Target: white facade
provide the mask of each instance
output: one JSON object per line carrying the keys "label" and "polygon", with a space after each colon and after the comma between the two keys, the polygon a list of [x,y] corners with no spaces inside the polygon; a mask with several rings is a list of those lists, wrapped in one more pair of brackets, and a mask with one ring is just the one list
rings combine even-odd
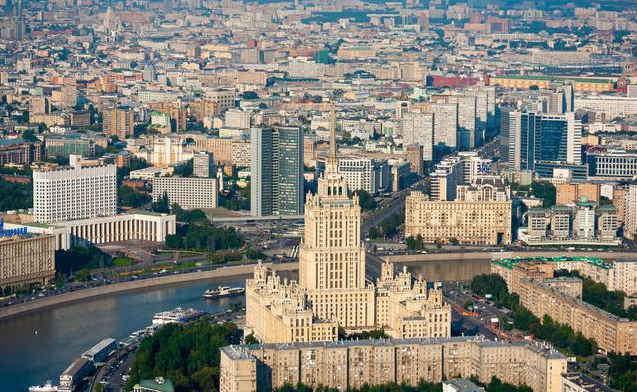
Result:
{"label": "white facade", "polygon": [[401,125],[404,146],[414,144],[423,146],[423,159],[430,162],[433,158],[434,132],[434,115],[430,113],[421,113],[410,112],[402,114]]}
{"label": "white facade", "polygon": [[637,185],[632,184],[626,190],[624,202],[625,203],[624,216],[624,237],[631,239],[635,239],[637,231]]}
{"label": "white facade", "polygon": [[199,178],[177,177],[158,177],[153,180],[153,201],[156,201],[166,193],[170,204],[177,203],[182,209],[207,208],[217,208],[218,193],[217,178]]}
{"label": "white facade", "polygon": [[66,250],[76,243],[84,243],[97,244],[130,240],[139,240],[159,242],[165,241],[166,234],[176,234],[176,220],[174,215],[136,211],[105,217],[59,222],[48,225],[22,225],[5,223],[5,227],[9,229],[26,227],[28,233],[37,234],[49,234],[55,236],[55,250]]}
{"label": "white facade", "polygon": [[594,96],[575,98],[574,102],[575,110],[586,109],[607,113],[610,118],[637,114],[637,98],[631,97],[609,96],[610,97]]}
{"label": "white facade", "polygon": [[354,191],[359,190],[364,190],[373,195],[381,189],[386,182],[383,178],[383,171],[379,164],[370,158],[341,158],[338,163],[340,173],[346,180],[350,189]]}
{"label": "white facade", "polygon": [[458,114],[458,105],[454,103],[431,103],[429,107],[428,111],[434,115],[434,145],[438,145],[442,143],[449,147],[453,148],[457,147]]}
{"label": "white facade", "polygon": [[52,170],[36,170],[33,174],[34,206],[35,221],[45,223],[109,216],[116,214],[117,206],[116,171],[116,165],[84,166],[77,166],[57,168]]}
{"label": "white facade", "polygon": [[237,109],[229,109],[225,114],[224,126],[231,128],[241,128],[246,129],[250,128],[251,124],[250,123],[251,119],[250,112]]}

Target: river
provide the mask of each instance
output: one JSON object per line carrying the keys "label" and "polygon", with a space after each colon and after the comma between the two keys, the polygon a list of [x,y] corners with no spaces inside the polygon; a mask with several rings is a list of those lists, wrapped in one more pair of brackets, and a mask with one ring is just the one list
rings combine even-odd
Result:
{"label": "river", "polygon": [[244,297],[227,298],[215,300],[206,300],[202,298],[203,290],[210,288],[215,288],[221,284],[231,286],[245,286],[245,276],[200,281],[123,293],[101,298],[68,304],[5,320],[0,322],[0,392],[26,392],[30,385],[42,384],[50,378],[57,385],[59,376],[72,361],[103,338],[110,337],[120,340],[134,331],[150,325],[154,314],[161,311],[172,309],[178,306],[213,312],[226,308],[232,302],[244,301]]}

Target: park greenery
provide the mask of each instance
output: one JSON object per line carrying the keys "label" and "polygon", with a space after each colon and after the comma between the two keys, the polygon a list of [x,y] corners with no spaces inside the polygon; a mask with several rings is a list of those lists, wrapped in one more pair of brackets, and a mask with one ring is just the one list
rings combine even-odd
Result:
{"label": "park greenery", "polygon": [[77,281],[87,281],[90,277],[89,270],[108,267],[114,264],[110,256],[104,253],[96,247],[92,246],[79,245],[75,245],[66,250],[60,250],[56,251],[55,260],[55,269],[58,276],[74,276]]}
{"label": "park greenery", "polygon": [[232,226],[228,228],[211,226],[207,221],[194,221],[188,224],[183,235],[175,234],[166,236],[166,247],[174,249],[205,250],[210,251],[233,249],[241,248],[244,244],[243,236],[242,238]]}
{"label": "park greenery", "polygon": [[[516,329],[530,333],[536,338],[549,342],[562,351],[579,356],[588,356],[597,353],[597,345],[594,340],[588,339],[578,332],[574,332],[570,326],[558,323],[546,314],[541,320],[519,303],[519,296],[514,293],[509,293],[506,283],[502,277],[496,274],[484,274],[473,277],[470,287],[471,291],[482,296],[489,294],[493,295],[493,300],[496,306],[502,306],[512,311],[513,325]],[[502,328],[509,329],[509,323],[502,323]]]}
{"label": "park greenery", "polygon": [[399,233],[399,228],[405,222],[404,213],[394,213],[382,221],[378,227],[372,227],[368,233],[368,237],[372,239],[381,238],[387,239],[392,237]]}
{"label": "park greenery", "polygon": [[583,276],[576,270],[571,271],[565,270],[559,270],[555,272],[556,277],[563,276],[577,277],[583,280],[582,296],[582,300],[617,316],[633,320],[637,320],[637,306],[632,306],[627,310],[623,308],[625,294],[621,291],[609,291],[603,283],[599,283],[589,278]]}
{"label": "park greenery", "polygon": [[361,189],[354,192],[358,194],[359,200],[359,204],[363,211],[368,211],[372,210],[376,208],[376,202],[371,194],[365,190]]}
{"label": "park greenery", "polygon": [[136,191],[132,188],[124,185],[118,188],[118,204],[120,207],[124,207],[139,208],[150,201],[150,197],[148,194]]}
{"label": "park greenery", "polygon": [[356,340],[379,339],[386,339],[390,337],[385,333],[383,329],[372,330],[368,331],[364,331],[356,333],[352,333],[348,334],[343,327],[338,327],[338,340]]}
{"label": "park greenery", "polygon": [[218,391],[219,384],[220,348],[230,344],[240,344],[241,332],[233,323],[227,323],[222,325],[210,324],[206,319],[187,325],[168,324],[159,329],[154,335],[146,337],[141,343],[136,355],[126,386],[126,391],[131,391],[133,386],[143,379],[153,379],[159,375],[172,380],[176,392],[199,392]]}
{"label": "park greenery", "polygon": [[421,235],[419,233],[416,237],[412,236],[405,238],[405,244],[409,250],[420,251],[426,250],[427,248]]}
{"label": "park greenery", "polygon": [[556,205],[556,189],[554,185],[550,183],[546,182],[537,182],[533,181],[530,185],[523,185],[525,186],[517,185],[516,191],[525,193],[530,196],[535,196],[535,197],[543,200],[543,207],[550,207]]}
{"label": "park greenery", "polygon": [[227,193],[223,194],[219,197],[219,205],[227,209],[235,211],[246,210],[250,210],[250,193],[251,191],[249,186],[243,188],[239,188],[233,185]]}
{"label": "park greenery", "polygon": [[606,358],[600,356],[599,361],[608,363],[609,367],[607,385],[616,390],[626,392],[637,392],[637,363],[634,358],[627,354],[621,355],[613,353],[609,353]]}
{"label": "park greenery", "polygon": [[15,183],[4,180],[0,178],[0,211],[4,211],[11,210],[31,208],[33,205],[33,186],[30,184]]}

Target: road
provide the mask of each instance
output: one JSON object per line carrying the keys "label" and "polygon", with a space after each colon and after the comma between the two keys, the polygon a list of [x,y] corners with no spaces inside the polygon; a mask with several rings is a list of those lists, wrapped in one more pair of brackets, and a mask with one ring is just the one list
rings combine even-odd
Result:
{"label": "road", "polygon": [[403,212],[405,207],[405,200],[411,191],[420,191],[424,190],[426,185],[431,181],[428,177],[420,180],[403,190],[392,195],[392,197],[389,201],[383,200],[377,209],[369,213],[364,214],[362,218],[361,231],[362,238],[365,238],[369,230],[373,227],[379,226],[381,222],[393,214]]}
{"label": "road", "polygon": [[[141,276],[136,279],[114,284],[88,288],[47,297],[37,298],[33,301],[0,308],[0,319],[19,315],[55,306],[74,301],[80,301],[101,296],[111,295],[116,293],[143,289],[170,284],[176,284],[193,281],[232,276],[249,275],[253,273],[254,263],[248,264],[227,266],[225,265],[181,270],[174,273]],[[271,268],[278,271],[293,271],[298,269],[298,263],[278,263],[274,264],[266,263]]]}

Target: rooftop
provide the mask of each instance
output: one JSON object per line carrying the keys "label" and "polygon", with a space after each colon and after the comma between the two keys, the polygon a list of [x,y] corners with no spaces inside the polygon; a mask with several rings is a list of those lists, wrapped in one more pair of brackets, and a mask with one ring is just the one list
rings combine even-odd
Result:
{"label": "rooftop", "polygon": [[608,269],[612,268],[612,263],[601,260],[603,259],[592,257],[566,256],[545,257],[541,255],[536,257],[525,257],[505,258],[491,261],[500,266],[510,269],[517,264],[523,262],[547,263],[570,262],[584,262],[592,264],[601,268]]}

